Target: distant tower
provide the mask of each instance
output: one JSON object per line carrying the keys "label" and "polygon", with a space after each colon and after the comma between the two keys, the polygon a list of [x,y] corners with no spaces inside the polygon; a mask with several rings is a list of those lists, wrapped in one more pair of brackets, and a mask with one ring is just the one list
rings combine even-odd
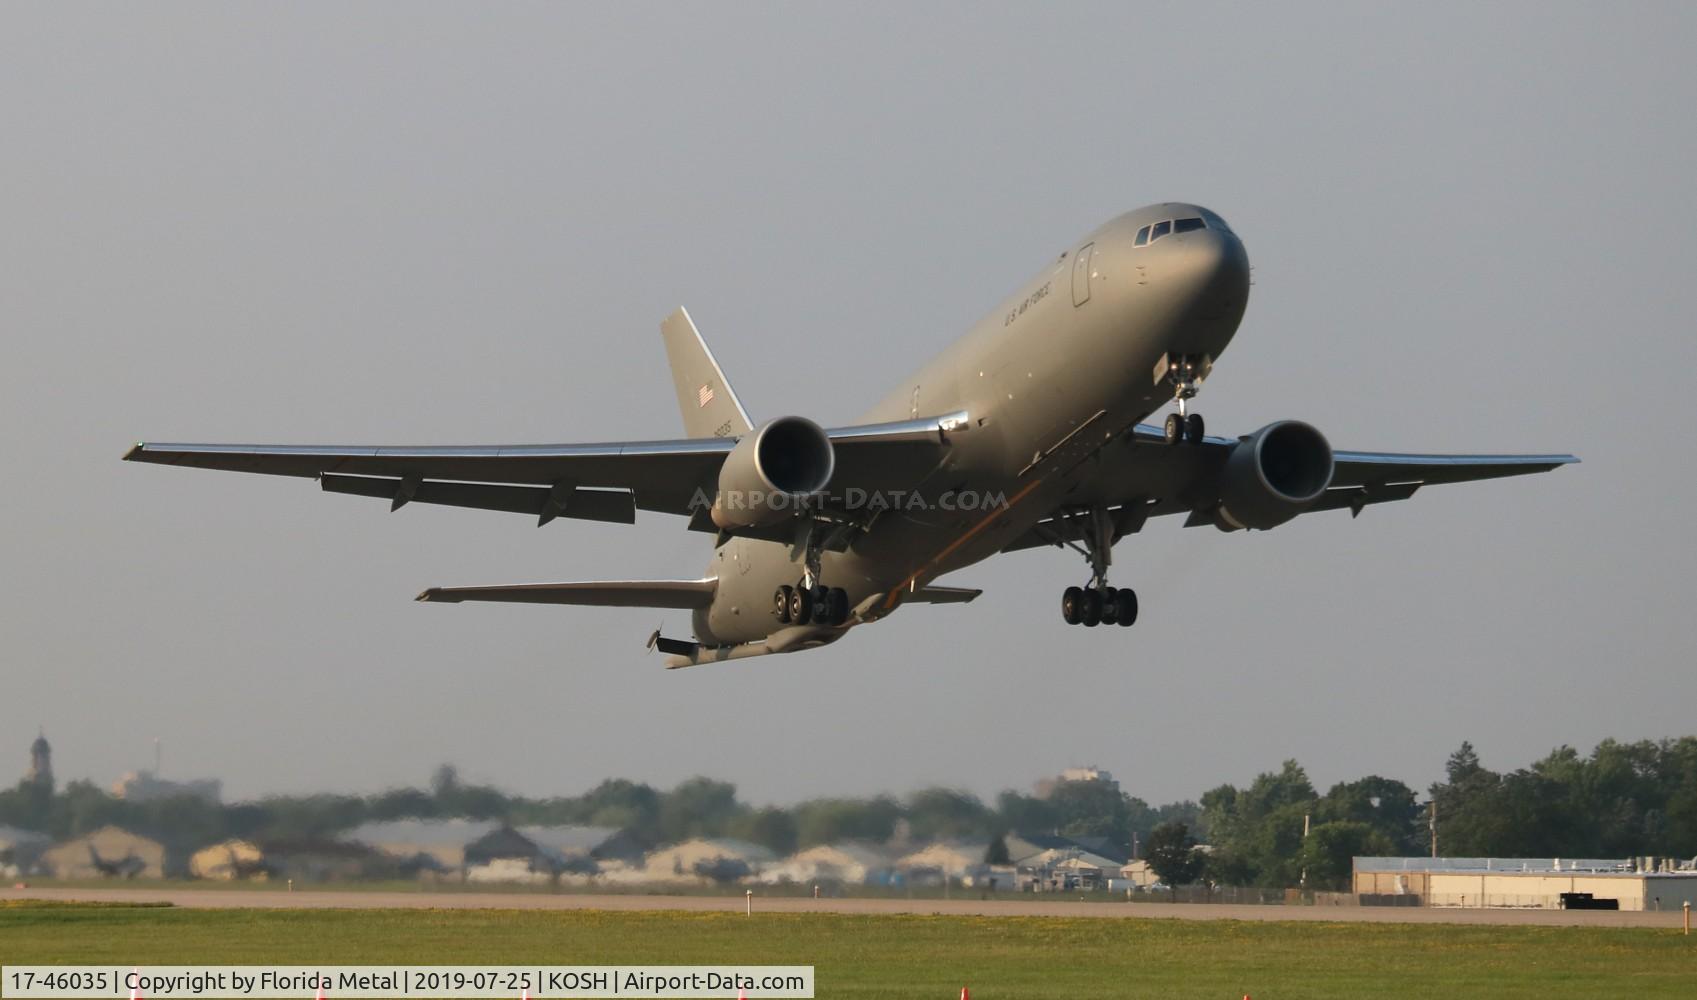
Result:
{"label": "distant tower", "polygon": [[42,732],[30,747],[30,765],[24,779],[26,783],[44,787],[51,792],[54,786],[51,762],[51,747]]}

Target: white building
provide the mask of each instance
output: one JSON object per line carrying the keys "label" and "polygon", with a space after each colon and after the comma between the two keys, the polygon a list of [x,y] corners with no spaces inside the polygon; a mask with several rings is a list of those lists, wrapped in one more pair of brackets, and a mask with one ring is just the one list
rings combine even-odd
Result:
{"label": "white building", "polygon": [[759,881],[769,884],[788,882],[801,884],[852,885],[864,884],[891,866],[890,857],[872,845],[849,843],[838,845],[819,845],[796,853],[764,869]]}
{"label": "white building", "polygon": [[112,785],[111,794],[118,798],[134,802],[145,802],[176,797],[187,796],[202,799],[212,804],[218,804],[221,800],[221,781],[217,779],[203,779],[184,781],[176,781],[158,778],[152,771],[142,770],[127,773]]}
{"label": "white building", "polygon": [[920,848],[897,859],[892,867],[912,880],[923,881],[930,879],[960,879],[985,869],[989,843],[976,841],[942,841]]}
{"label": "white building", "polygon": [[1120,785],[1108,771],[1092,765],[1081,767],[1072,767],[1065,769],[1053,778],[1042,779],[1036,783],[1035,792],[1040,798],[1049,798],[1059,785],[1070,782],[1080,782],[1101,781],[1117,791]]}
{"label": "white building", "polygon": [[702,884],[745,881],[759,876],[762,871],[776,860],[774,852],[760,845],[728,838],[713,839],[699,838],[649,853],[641,867],[603,871],[620,881],[663,882]]}
{"label": "white building", "polygon": [[1354,859],[1353,891],[1364,896],[1417,897],[1422,905],[1437,907],[1526,908],[1555,909],[1564,906],[1564,895],[1587,894],[1594,900],[1614,900],[1621,910],[1679,910],[1686,901],[1697,906],[1697,872],[1652,859],[1406,858],[1358,857]]}

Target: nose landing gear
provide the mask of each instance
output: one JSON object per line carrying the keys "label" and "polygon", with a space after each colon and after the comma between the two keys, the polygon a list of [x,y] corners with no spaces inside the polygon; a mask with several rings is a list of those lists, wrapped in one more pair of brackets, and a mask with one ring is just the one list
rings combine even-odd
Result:
{"label": "nose landing gear", "polygon": [[1156,381],[1172,385],[1178,411],[1167,416],[1164,428],[1165,441],[1169,444],[1189,443],[1200,444],[1204,440],[1205,428],[1201,414],[1187,412],[1187,401],[1197,395],[1201,384],[1211,369],[1211,358],[1206,356],[1168,354],[1156,367]]}
{"label": "nose landing gear", "polygon": [[1066,587],[1062,597],[1062,615],[1067,624],[1094,627],[1101,624],[1115,624],[1128,627],[1136,622],[1139,607],[1136,592],[1129,588],[1115,588],[1107,585],[1107,572],[1111,562],[1111,551],[1115,533],[1113,519],[1106,509],[1097,507],[1074,517],[1088,520],[1082,526],[1083,551],[1091,565],[1092,575],[1087,587]]}

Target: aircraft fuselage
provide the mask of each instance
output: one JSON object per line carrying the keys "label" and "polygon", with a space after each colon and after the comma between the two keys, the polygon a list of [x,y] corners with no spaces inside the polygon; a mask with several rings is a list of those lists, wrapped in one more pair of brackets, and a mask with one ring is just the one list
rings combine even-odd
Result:
{"label": "aircraft fuselage", "polygon": [[[828,585],[843,588],[862,622],[888,614],[910,589],[993,555],[1055,508],[1079,480],[1087,457],[1173,399],[1174,388],[1156,375],[1162,360],[1174,355],[1219,358],[1235,333],[1248,302],[1249,266],[1245,248],[1218,215],[1196,205],[1162,202],[1121,215],[1075,243],[936,358],[899,384],[861,419],[865,424],[963,412],[969,416],[940,465],[910,494],[883,498],[871,526],[844,551],[823,553],[820,574]],[[764,639],[784,628],[771,609],[775,590],[802,577],[801,546],[738,536],[718,547],[707,571],[719,581],[713,604],[693,613],[699,641],[719,647]],[[1140,229],[1182,219],[1205,219],[1205,226],[1135,244]],[[841,630],[807,626],[823,634]]]}

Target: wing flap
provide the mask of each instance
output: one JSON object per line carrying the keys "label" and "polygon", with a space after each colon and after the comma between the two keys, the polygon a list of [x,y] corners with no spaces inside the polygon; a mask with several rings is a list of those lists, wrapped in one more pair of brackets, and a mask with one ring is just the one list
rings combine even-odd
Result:
{"label": "wing flap", "polygon": [[617,523],[634,523],[636,506],[633,494],[626,490],[572,489],[560,505],[552,505],[556,492],[544,487],[466,483],[430,480],[413,483],[397,478],[354,476],[327,473],[320,477],[321,488],[327,492],[387,499],[396,504],[414,502],[526,514],[540,519],[543,524],[556,517]]}
{"label": "wing flap", "polygon": [[465,587],[432,587],[420,593],[416,599],[421,602],[454,603],[468,601],[681,609],[698,609],[711,604],[717,583],[715,578],[696,580],[655,580],[545,583]]}
{"label": "wing flap", "polygon": [[126,461],[312,478],[330,472],[374,476],[407,476],[476,482],[550,484],[564,480],[590,486],[633,488],[714,473],[735,442],[727,439],[678,440],[593,444],[386,447],[382,446],[319,446],[227,444],[139,443],[124,456]]}

